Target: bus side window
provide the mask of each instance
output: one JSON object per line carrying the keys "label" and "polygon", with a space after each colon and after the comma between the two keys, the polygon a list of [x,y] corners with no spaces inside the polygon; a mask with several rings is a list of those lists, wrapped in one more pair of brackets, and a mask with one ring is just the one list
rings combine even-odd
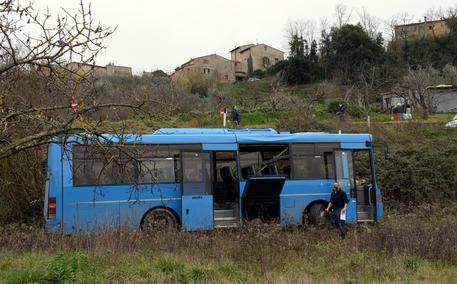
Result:
{"label": "bus side window", "polygon": [[293,157],[293,179],[334,179],[333,164],[333,149],[338,147],[339,145],[335,143],[302,143],[298,144],[292,144],[291,148]]}
{"label": "bus side window", "polygon": [[75,145],[73,148],[73,182],[75,186],[112,185],[134,183],[135,181],[135,165],[132,160],[125,159],[121,156],[121,152],[117,148],[109,146],[101,147],[90,145]]}
{"label": "bus side window", "polygon": [[275,145],[270,144],[268,145],[240,145],[240,158],[241,178],[246,179],[251,176],[272,175],[286,176],[286,178],[290,178],[291,171],[289,151],[288,145]]}

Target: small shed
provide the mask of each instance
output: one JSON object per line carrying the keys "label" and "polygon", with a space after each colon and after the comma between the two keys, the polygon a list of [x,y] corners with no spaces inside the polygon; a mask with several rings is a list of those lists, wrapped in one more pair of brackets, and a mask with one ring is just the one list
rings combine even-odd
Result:
{"label": "small shed", "polygon": [[439,85],[433,86],[427,88],[430,92],[433,99],[433,106],[435,112],[457,112],[457,86],[449,85]]}

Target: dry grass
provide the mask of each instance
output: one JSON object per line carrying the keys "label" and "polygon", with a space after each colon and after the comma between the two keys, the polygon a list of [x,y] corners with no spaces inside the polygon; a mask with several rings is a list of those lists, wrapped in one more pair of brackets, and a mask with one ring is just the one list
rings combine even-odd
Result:
{"label": "dry grass", "polygon": [[[130,282],[253,282],[264,281],[272,283],[313,282],[373,282],[438,281],[451,283],[457,281],[457,216],[435,212],[430,222],[430,215],[414,213],[401,216],[388,216],[383,223],[373,226],[353,226],[347,239],[341,240],[333,229],[325,227],[289,228],[274,224],[251,223],[243,229],[206,232],[165,231],[151,234],[128,231],[112,231],[68,236],[50,233],[33,226],[10,226],[0,228],[0,280],[21,283],[30,278],[36,282],[44,282],[69,277],[77,282],[78,278],[91,282]],[[15,280],[12,274],[24,275]],[[111,278],[114,272],[119,278]],[[36,270],[36,275],[28,275]]]}

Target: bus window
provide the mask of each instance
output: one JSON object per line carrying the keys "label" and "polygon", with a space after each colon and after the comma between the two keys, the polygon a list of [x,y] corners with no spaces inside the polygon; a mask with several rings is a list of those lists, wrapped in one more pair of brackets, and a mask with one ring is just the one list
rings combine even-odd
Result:
{"label": "bus window", "polygon": [[294,168],[294,179],[329,179],[333,178],[333,173],[331,160],[326,157],[318,155],[314,155],[312,156],[294,156],[293,160]]}
{"label": "bus window", "polygon": [[174,157],[158,157],[140,161],[139,174],[139,179],[140,183],[176,183],[175,172],[175,164]]}
{"label": "bus window", "polygon": [[365,185],[372,184],[372,178],[373,180],[372,173],[371,164],[369,152],[368,150],[357,150],[359,151],[354,151],[354,164],[356,181],[357,185]]}
{"label": "bus window", "polygon": [[242,145],[240,148],[240,163],[242,179],[246,179],[250,176],[271,175],[278,175],[290,178],[290,171],[289,148],[287,145]]}
{"label": "bus window", "polygon": [[136,154],[133,156],[138,157],[138,177],[140,183],[177,183],[176,166],[177,166],[176,159],[179,159],[179,151],[170,149],[169,145],[135,145]]}
{"label": "bus window", "polygon": [[188,152],[183,152],[182,160],[183,174],[183,195],[201,195],[212,194],[212,187],[211,162],[211,158],[209,153]]}
{"label": "bus window", "polygon": [[262,162],[261,153],[259,152],[241,152],[240,155],[240,161],[241,175],[243,179],[247,179],[250,176],[255,176],[258,170],[259,170],[259,166]]}
{"label": "bus window", "polygon": [[353,158],[352,153],[354,153],[350,150],[346,150],[342,151],[335,151],[336,173],[338,181],[344,180],[342,181],[348,181],[348,185],[352,190],[354,187],[354,181],[353,162]]}
{"label": "bus window", "polygon": [[73,177],[75,186],[104,185],[117,185],[147,183],[177,183],[179,180],[179,151],[167,145],[128,145],[106,146],[102,147],[93,145],[75,145],[73,148]]}
{"label": "bus window", "polygon": [[75,145],[73,148],[73,181],[75,186],[102,185],[112,185],[134,183],[135,179],[135,166],[132,160],[123,158],[118,148],[112,147],[101,147],[93,146]]}
{"label": "bus window", "polygon": [[301,144],[292,144],[293,166],[293,179],[334,179],[333,164],[333,149],[337,148],[339,144],[333,143],[305,143]]}

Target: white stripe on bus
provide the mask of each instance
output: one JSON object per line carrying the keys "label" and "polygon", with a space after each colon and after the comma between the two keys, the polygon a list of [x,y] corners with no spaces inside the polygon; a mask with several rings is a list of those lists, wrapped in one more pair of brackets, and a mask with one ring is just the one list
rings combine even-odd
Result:
{"label": "white stripe on bus", "polygon": [[291,197],[308,196],[318,196],[327,195],[331,195],[331,193],[309,193],[305,194],[282,194],[279,196],[286,197]]}
{"label": "white stripe on bus", "polygon": [[157,199],[150,199],[132,200],[122,200],[104,201],[97,201],[83,202],[79,202],[79,204],[105,204],[120,203],[139,202],[145,202],[164,201],[170,201],[181,200],[181,198],[159,198]]}

